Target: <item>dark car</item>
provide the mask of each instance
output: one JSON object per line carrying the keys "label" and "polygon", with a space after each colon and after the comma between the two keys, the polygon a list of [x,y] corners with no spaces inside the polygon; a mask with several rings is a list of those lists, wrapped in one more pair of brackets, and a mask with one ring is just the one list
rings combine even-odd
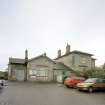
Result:
{"label": "dark car", "polygon": [[105,79],[97,78],[90,78],[85,81],[81,83],[78,83],[77,85],[77,89],[80,90],[86,90],[90,92],[93,92],[95,90],[105,90]]}

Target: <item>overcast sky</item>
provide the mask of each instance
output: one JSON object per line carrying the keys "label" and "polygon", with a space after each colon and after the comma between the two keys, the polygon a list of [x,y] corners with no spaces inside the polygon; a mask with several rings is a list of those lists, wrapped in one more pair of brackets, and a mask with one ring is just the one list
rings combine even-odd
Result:
{"label": "overcast sky", "polygon": [[66,45],[68,42],[71,46],[71,51],[74,50],[78,50],[94,54],[94,58],[96,58],[96,65],[102,65],[105,61],[105,0],[0,0],[0,69],[4,69],[7,68],[8,61],[9,57],[24,58],[24,53],[25,49],[28,49],[29,53],[29,58],[37,56],[45,52],[46,52],[49,57],[54,59],[57,55],[57,50],[60,49],[62,50],[62,54],[64,54]]}

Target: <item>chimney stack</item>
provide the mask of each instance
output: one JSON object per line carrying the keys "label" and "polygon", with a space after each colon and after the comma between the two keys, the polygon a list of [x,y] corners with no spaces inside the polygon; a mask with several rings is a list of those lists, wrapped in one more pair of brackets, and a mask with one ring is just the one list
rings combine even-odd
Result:
{"label": "chimney stack", "polygon": [[58,58],[61,57],[61,50],[58,50]]}
{"label": "chimney stack", "polygon": [[25,62],[29,61],[28,60],[28,50],[26,48],[25,53]]}
{"label": "chimney stack", "polygon": [[66,50],[66,54],[69,54],[70,52],[70,46],[67,42]]}
{"label": "chimney stack", "polygon": [[26,66],[25,72],[25,76],[24,80],[27,81],[27,69],[28,57],[28,50],[26,48],[25,53],[25,68]]}
{"label": "chimney stack", "polygon": [[46,56],[46,52],[42,55],[45,56]]}

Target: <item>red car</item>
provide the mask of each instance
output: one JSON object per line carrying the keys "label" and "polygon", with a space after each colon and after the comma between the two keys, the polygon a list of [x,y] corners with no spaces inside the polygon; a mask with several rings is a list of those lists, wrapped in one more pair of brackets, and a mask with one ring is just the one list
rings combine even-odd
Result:
{"label": "red car", "polygon": [[72,78],[66,78],[64,82],[64,84],[68,89],[70,87],[75,88],[78,82],[79,83],[80,83],[84,81],[86,79],[79,77],[74,77]]}

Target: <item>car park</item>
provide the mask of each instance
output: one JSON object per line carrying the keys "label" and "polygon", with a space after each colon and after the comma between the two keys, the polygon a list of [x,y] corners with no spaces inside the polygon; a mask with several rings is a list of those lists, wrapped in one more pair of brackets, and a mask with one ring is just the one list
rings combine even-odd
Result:
{"label": "car park", "polygon": [[81,83],[79,83],[77,84],[77,88],[78,90],[82,90],[92,92],[95,90],[105,90],[105,79],[97,78],[90,78],[85,81]]}
{"label": "car park", "polygon": [[66,78],[64,82],[64,85],[68,88],[72,87],[70,88],[76,88],[77,83],[80,83],[84,81],[85,79],[82,77],[70,77],[72,78],[68,77],[70,78]]}

